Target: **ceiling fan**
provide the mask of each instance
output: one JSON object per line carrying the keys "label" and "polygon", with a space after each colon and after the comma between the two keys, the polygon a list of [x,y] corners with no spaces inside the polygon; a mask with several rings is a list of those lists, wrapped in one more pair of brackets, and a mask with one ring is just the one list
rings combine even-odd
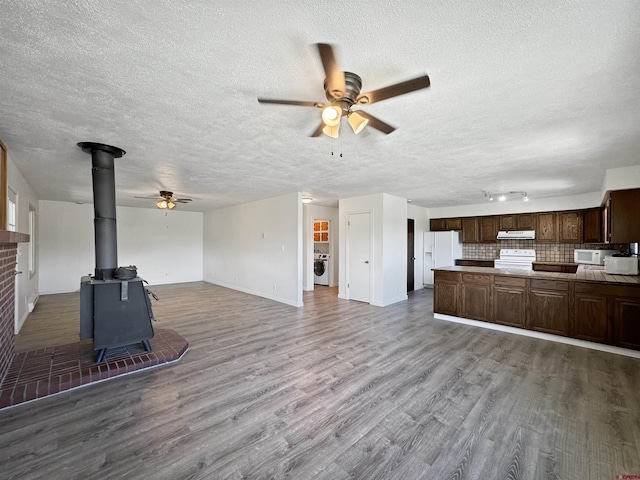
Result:
{"label": "ceiling fan", "polygon": [[173,197],[173,192],[169,191],[160,191],[158,196],[138,197],[138,196],[134,198],[146,199],[150,199],[157,200],[156,207],[160,209],[172,209],[176,207],[176,203],[188,203],[193,200],[189,198],[177,198]]}
{"label": "ceiling fan", "polygon": [[396,128],[361,110],[352,110],[352,106],[370,104],[417,90],[430,87],[430,78],[425,75],[373,91],[361,93],[362,81],[360,77],[354,73],[339,70],[332,47],[330,44],[316,43],[326,76],[324,83],[325,94],[329,103],[289,100],[258,98],[258,103],[278,104],[315,107],[322,110],[322,122],[310,136],[316,137],[323,133],[334,138],[338,138],[339,128],[342,117],[347,117],[348,121],[354,132],[358,134],[368,125],[386,134],[393,132]]}

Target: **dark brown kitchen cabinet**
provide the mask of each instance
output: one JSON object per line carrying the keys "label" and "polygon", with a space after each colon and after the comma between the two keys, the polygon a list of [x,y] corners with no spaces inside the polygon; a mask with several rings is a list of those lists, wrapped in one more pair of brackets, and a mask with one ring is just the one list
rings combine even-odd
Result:
{"label": "dark brown kitchen cabinet", "polygon": [[517,216],[518,226],[518,230],[536,230],[536,215],[533,213],[528,213],[526,214],[520,214]]}
{"label": "dark brown kitchen cabinet", "polygon": [[603,236],[602,219],[603,213],[602,208],[598,207],[594,208],[583,210],[583,243],[599,243],[604,241]]}
{"label": "dark brown kitchen cabinet", "polygon": [[613,343],[621,347],[629,348],[639,350],[640,348],[640,298],[614,298],[614,305],[613,328]]}
{"label": "dark brown kitchen cabinet", "polygon": [[582,243],[582,211],[563,211],[556,214],[557,215],[559,242],[562,243]]}
{"label": "dark brown kitchen cabinet", "polygon": [[442,218],[430,219],[430,231],[442,231],[457,230],[461,230],[461,220],[458,216],[454,218]]}
{"label": "dark brown kitchen cabinet", "polygon": [[545,243],[554,243],[558,242],[558,233],[556,212],[536,213],[536,242]]}
{"label": "dark brown kitchen cabinet", "polygon": [[519,230],[518,223],[518,215],[514,214],[510,214],[508,215],[501,215],[499,218],[499,230],[503,231],[514,230]]}
{"label": "dark brown kitchen cabinet", "polygon": [[609,215],[611,239],[610,243],[625,243],[640,242],[640,221],[638,220],[640,209],[640,189],[632,189],[630,190],[624,190],[612,191],[610,194]]}
{"label": "dark brown kitchen cabinet", "polygon": [[[607,343],[609,339],[608,330],[608,321],[607,298],[605,295],[599,295],[591,293],[582,293],[576,292],[574,296],[574,310],[572,330],[572,337],[594,342]],[[576,289],[580,288],[579,284]]]}
{"label": "dark brown kitchen cabinet", "polygon": [[479,229],[479,241],[482,243],[494,243],[497,241],[498,223],[498,217],[494,216],[484,216],[478,217]]}
{"label": "dark brown kitchen cabinet", "polygon": [[446,229],[446,219],[444,218],[437,218],[435,219],[430,219],[430,231],[445,231]]}
{"label": "dark brown kitchen cabinet", "polygon": [[492,276],[479,274],[463,273],[462,276],[461,295],[462,301],[462,316],[466,318],[489,322],[491,321],[491,294]]}
{"label": "dark brown kitchen cabinet", "polygon": [[478,217],[465,217],[461,219],[462,225],[462,243],[477,243],[479,240],[479,232]]}
{"label": "dark brown kitchen cabinet", "polygon": [[500,277],[496,276],[494,279],[493,298],[493,321],[498,324],[521,328],[525,328],[526,314],[527,307],[526,298],[526,279],[522,278]]}
{"label": "dark brown kitchen cabinet", "polygon": [[532,279],[530,287],[529,300],[530,311],[529,328],[536,331],[566,336],[569,334],[569,306],[571,296],[569,290],[569,281],[563,281]]}
{"label": "dark brown kitchen cabinet", "polygon": [[458,316],[458,305],[460,278],[460,273],[448,272],[434,271],[434,312],[437,313],[455,316]]}
{"label": "dark brown kitchen cabinet", "polygon": [[462,226],[461,225],[461,218],[457,217],[455,218],[446,218],[446,230],[457,230],[457,231],[461,230]]}
{"label": "dark brown kitchen cabinet", "polygon": [[499,230],[535,230],[535,213],[527,213],[525,214],[517,214],[501,215],[499,218]]}

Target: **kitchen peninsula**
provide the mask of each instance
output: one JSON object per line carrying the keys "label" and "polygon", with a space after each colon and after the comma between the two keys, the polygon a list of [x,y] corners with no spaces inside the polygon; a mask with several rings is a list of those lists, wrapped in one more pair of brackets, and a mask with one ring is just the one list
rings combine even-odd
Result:
{"label": "kitchen peninsula", "polygon": [[601,266],[580,265],[576,273],[551,272],[464,266],[456,266],[434,269],[434,313],[446,316],[474,320],[541,333],[550,334],[635,350],[640,350],[640,276],[614,275],[606,274]]}

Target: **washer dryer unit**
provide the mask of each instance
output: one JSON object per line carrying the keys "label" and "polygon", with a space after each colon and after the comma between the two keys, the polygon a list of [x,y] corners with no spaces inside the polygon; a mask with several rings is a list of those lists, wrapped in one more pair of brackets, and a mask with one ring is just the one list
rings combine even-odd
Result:
{"label": "washer dryer unit", "polygon": [[325,254],[316,253],[314,256],[314,284],[323,285],[329,285],[329,255]]}

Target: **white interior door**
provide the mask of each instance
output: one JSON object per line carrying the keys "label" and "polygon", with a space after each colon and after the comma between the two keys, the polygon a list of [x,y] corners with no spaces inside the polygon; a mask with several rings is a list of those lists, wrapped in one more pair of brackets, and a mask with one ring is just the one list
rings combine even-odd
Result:
{"label": "white interior door", "polygon": [[347,229],[347,236],[348,240],[347,245],[347,264],[348,268],[347,275],[347,280],[348,298],[369,303],[371,298],[371,224],[370,213],[349,214]]}

